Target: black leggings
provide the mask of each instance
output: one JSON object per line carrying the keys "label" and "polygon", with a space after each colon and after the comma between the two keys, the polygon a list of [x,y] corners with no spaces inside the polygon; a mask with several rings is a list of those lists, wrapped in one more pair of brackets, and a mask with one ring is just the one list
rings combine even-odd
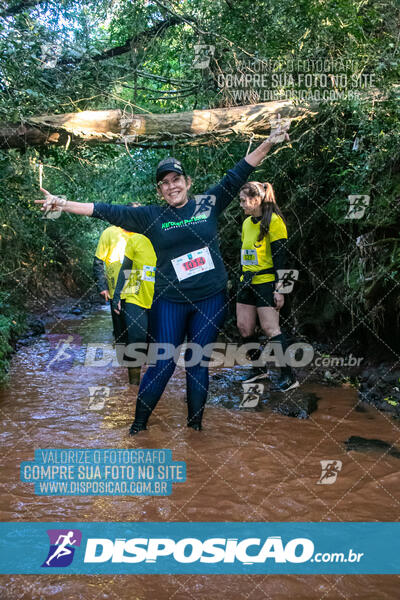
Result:
{"label": "black leggings", "polygon": [[[153,304],[151,314],[151,332],[155,342],[172,344],[176,350],[184,341],[187,336],[187,343],[194,343],[203,348],[208,344],[214,343],[225,318],[226,308],[226,299],[225,292],[219,292],[214,296],[200,301],[179,303],[161,299],[156,300]],[[172,357],[165,360],[159,359],[154,366],[149,366],[141,382],[137,400],[135,422],[145,424],[156,405],[175,369],[176,365],[175,361]],[[204,358],[203,364],[197,363],[192,366],[186,365],[188,417],[189,422],[201,422],[204,407],[207,397],[209,379],[208,374],[208,358]]]}
{"label": "black leggings", "polygon": [[[132,303],[127,302],[125,301],[122,309],[127,335],[127,344],[147,343],[148,321],[148,316],[149,310]],[[124,366],[129,366],[129,361],[133,359],[129,359],[129,351],[124,356]]]}
{"label": "black leggings", "polygon": [[[115,340],[117,344],[125,346],[130,344],[143,343],[147,343],[148,317],[149,310],[132,303],[121,300],[121,311],[119,315],[111,308]],[[123,366],[129,367],[130,358],[128,353],[123,356]]]}
{"label": "black leggings", "polygon": [[116,344],[124,344],[128,343],[128,335],[127,328],[125,324],[124,311],[125,304],[125,300],[121,300],[121,311],[118,315],[113,309],[113,305],[111,300],[110,305],[111,313],[113,328],[114,339]]}

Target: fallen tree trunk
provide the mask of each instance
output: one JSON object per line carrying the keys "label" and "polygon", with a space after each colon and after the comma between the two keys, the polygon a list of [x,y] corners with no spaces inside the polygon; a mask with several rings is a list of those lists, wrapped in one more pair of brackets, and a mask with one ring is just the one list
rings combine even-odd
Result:
{"label": "fallen tree trunk", "polygon": [[151,146],[158,142],[166,142],[174,140],[191,145],[206,144],[217,138],[223,141],[235,136],[246,138],[252,135],[256,137],[266,135],[270,128],[272,120],[280,113],[282,118],[289,118],[293,120],[299,120],[316,113],[312,107],[295,106],[289,101],[279,101],[260,104],[165,114],[134,114],[128,115],[121,110],[89,111],[33,117],[20,124],[0,123],[0,149],[23,148],[29,146],[43,146],[51,144],[66,145],[85,142],[90,144],[109,143],[122,143],[134,146]]}

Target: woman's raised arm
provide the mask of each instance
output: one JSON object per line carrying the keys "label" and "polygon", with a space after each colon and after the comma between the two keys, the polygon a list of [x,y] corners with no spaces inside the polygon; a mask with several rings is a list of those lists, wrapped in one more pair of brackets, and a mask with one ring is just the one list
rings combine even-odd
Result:
{"label": "woman's raised arm", "polygon": [[62,197],[53,195],[43,188],[39,188],[44,195],[44,200],[35,200],[35,204],[42,204],[41,211],[46,212],[61,211],[86,216],[93,216],[94,204],[92,203],[84,203],[69,201]]}
{"label": "woman's raised arm", "polygon": [[270,150],[274,145],[283,141],[290,141],[289,135],[287,132],[290,126],[290,120],[283,122],[281,122],[280,114],[278,114],[278,118],[271,126],[271,131],[269,137],[265,140],[252,152],[245,157],[246,162],[250,164],[251,166],[256,167],[260,164]]}
{"label": "woman's raised arm", "polygon": [[290,119],[282,123],[279,113],[277,120],[271,124],[271,132],[268,138],[257,147],[254,151],[243,158],[231,169],[226,174],[221,181],[207,190],[206,194],[215,197],[216,208],[219,215],[230,203],[237,194],[240,188],[247,180],[250,174],[263,160],[271,148],[276,144],[285,140],[289,141],[289,136],[287,132],[290,126]]}
{"label": "woman's raised arm", "polygon": [[119,204],[113,205],[109,204],[85,203],[69,201],[62,197],[53,195],[44,189],[40,188],[44,195],[44,200],[35,200],[35,203],[42,205],[41,210],[46,213],[52,211],[64,212],[101,219],[129,231],[141,233],[150,237],[150,231],[153,220],[151,212],[151,206],[140,206],[136,207],[132,206]]}

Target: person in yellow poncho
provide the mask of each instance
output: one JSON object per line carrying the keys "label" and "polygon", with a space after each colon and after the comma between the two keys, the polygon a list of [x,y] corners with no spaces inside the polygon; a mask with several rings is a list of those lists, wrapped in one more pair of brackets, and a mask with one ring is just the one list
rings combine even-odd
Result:
{"label": "person in yellow poncho", "polygon": [[[147,339],[149,312],[153,301],[157,258],[152,244],[148,238],[141,234],[133,233],[126,243],[125,254],[116,285],[112,302],[112,312],[123,316],[126,327],[128,348],[134,349],[135,344],[145,343]],[[138,384],[140,380],[140,373],[141,367],[128,367],[129,379],[130,384]],[[131,352],[127,352],[125,358],[129,366]]]}
{"label": "person in yellow poncho", "polygon": [[[287,229],[283,216],[276,202],[273,188],[270,183],[253,182],[243,184],[240,190],[240,205],[248,216],[243,223],[241,256],[242,274],[237,299],[237,325],[245,342],[252,341],[258,318],[262,329],[272,343],[280,346],[280,354],[284,355],[288,346],[286,339],[280,328],[279,321],[279,311],[284,303],[284,296],[281,292],[282,284],[279,280],[277,271],[284,268],[286,255]],[[284,392],[299,386],[293,369],[285,363],[282,367],[279,379],[273,390]],[[267,375],[262,373],[246,381],[253,381]]]}
{"label": "person in yellow poncho", "polygon": [[[146,342],[147,334],[148,310],[151,306],[153,298],[156,257],[152,244],[145,236],[126,231],[120,227],[112,226],[105,229],[99,240],[94,261],[94,276],[101,294],[112,306],[111,312],[113,324],[114,335],[118,356],[123,352],[117,348],[136,342]],[[138,384],[140,377],[140,369],[128,367],[129,378],[130,384]],[[123,275],[119,281],[118,277],[122,271]],[[123,265],[124,257],[128,262]],[[120,302],[119,309],[115,310]]]}
{"label": "person in yellow poncho", "polygon": [[[119,273],[124,257],[126,243],[133,233],[116,226],[110,226],[103,231],[99,239],[95,255],[93,266],[93,273],[99,292],[105,300],[111,303],[113,296]],[[116,344],[123,344],[127,343],[127,336],[126,327],[123,314],[118,314],[111,310],[114,338]]]}

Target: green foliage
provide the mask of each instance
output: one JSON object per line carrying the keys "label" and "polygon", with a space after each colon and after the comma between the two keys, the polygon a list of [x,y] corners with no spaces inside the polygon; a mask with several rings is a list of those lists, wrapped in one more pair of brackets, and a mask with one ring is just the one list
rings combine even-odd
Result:
{"label": "green foliage", "polygon": [[14,299],[10,293],[3,290],[0,294],[0,382],[4,380],[7,372],[9,355],[12,350],[12,342],[24,331],[25,325],[25,318],[23,310],[14,304]]}

